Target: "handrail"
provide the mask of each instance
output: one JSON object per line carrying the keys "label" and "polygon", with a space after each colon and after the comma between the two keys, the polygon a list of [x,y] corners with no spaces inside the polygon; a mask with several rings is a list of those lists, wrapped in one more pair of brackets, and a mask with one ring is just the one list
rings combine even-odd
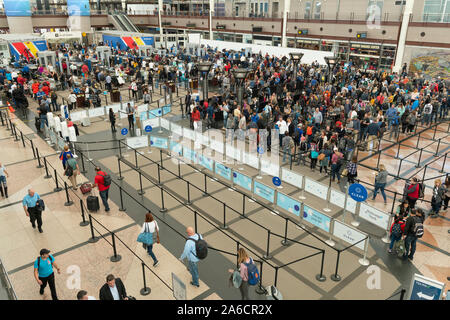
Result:
{"label": "handrail", "polygon": [[3,276],[5,280],[6,287],[8,294],[12,300],[18,300],[18,298],[13,285],[12,284],[8,274],[5,268],[1,259],[0,257],[0,276]]}

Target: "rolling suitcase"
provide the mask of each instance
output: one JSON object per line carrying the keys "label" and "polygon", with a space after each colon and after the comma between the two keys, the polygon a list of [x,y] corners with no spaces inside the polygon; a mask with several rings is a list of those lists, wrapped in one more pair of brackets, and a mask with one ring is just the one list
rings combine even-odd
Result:
{"label": "rolling suitcase", "polygon": [[99,200],[98,196],[88,196],[87,199],[87,207],[89,211],[93,212],[97,212],[100,208],[99,204]]}

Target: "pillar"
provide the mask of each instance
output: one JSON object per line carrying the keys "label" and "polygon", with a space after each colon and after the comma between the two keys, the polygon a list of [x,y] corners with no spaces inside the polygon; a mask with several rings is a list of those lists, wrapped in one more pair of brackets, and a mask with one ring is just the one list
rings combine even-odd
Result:
{"label": "pillar", "polygon": [[286,0],[284,1],[283,20],[282,33],[281,46],[283,47],[287,47],[286,31],[287,29],[287,20],[288,14],[290,10],[291,1],[290,0]]}
{"label": "pillar", "polygon": [[70,30],[70,31],[74,31],[89,32],[91,29],[90,11],[90,7],[89,0],[67,0],[67,9],[69,18],[67,24]]}
{"label": "pillar", "polygon": [[410,16],[411,16],[414,4],[414,0],[406,0],[406,4],[404,8],[403,16],[401,26],[400,35],[398,40],[395,60],[395,64],[393,68],[393,72],[400,72],[402,68],[405,48],[406,39],[409,25]]}
{"label": "pillar", "polygon": [[160,47],[162,46],[163,40],[163,33],[162,22],[161,15],[163,8],[163,0],[158,0],[158,14],[159,22],[160,40]]}
{"label": "pillar", "polygon": [[214,4],[214,0],[209,0],[209,28],[210,40],[213,40],[213,13],[215,10]]}
{"label": "pillar", "polygon": [[33,33],[33,28],[31,14],[30,0],[4,0],[4,6],[10,33]]}

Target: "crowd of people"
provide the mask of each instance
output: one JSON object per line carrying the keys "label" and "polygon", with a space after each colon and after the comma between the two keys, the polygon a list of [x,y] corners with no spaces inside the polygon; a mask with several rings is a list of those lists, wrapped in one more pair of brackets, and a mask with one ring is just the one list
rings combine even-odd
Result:
{"label": "crowd of people", "polygon": [[[90,58],[96,58],[95,46],[76,45],[72,48],[59,47],[55,50],[83,63],[80,69],[69,66],[63,61],[61,73],[59,66],[39,67],[34,74],[25,65],[19,72],[0,69],[0,82],[3,86],[3,99],[24,110],[28,107],[27,94],[38,102],[41,121],[40,129],[45,125],[47,112],[59,112],[55,85],[52,90],[49,78],[58,83],[60,89],[71,89],[67,99],[70,109],[76,108],[77,96],[81,91],[94,107],[98,102],[95,97],[102,90],[110,91],[128,82],[134,100],[149,101],[149,94],[162,83],[173,82],[184,83],[190,88],[185,98],[185,111],[195,129],[199,121],[205,120],[208,127],[224,128],[232,134],[231,138],[244,139],[248,129],[267,130],[267,150],[273,149],[271,131],[276,128],[284,162],[293,158],[296,165],[308,163],[312,171],[318,169],[339,182],[344,175],[350,183],[358,180],[358,161],[356,149],[377,151],[382,137],[397,138],[400,133],[413,133],[418,123],[428,126],[447,117],[450,105],[446,83],[443,79],[424,80],[423,76],[393,73],[382,70],[371,72],[358,69],[350,62],[340,62],[331,70],[317,63],[296,65],[289,59],[266,55],[207,49],[203,58],[194,57],[182,49],[168,51],[167,55],[154,54],[150,57],[140,57],[135,50],[121,51],[115,48],[109,62],[111,69],[90,65]],[[417,200],[424,198],[425,188],[416,177],[405,185],[403,202],[397,211],[391,230],[390,253],[397,242],[404,240],[403,258],[413,259],[417,239],[423,234],[424,210],[416,207]],[[48,282],[53,299],[57,299],[54,282],[53,268],[59,269],[48,249],[43,249],[34,266],[36,279],[40,286],[41,295]],[[187,259],[193,286],[199,287],[198,251],[204,238],[191,228],[187,228],[188,239],[180,259]],[[212,68],[207,79],[215,87],[209,98],[194,99],[192,81],[200,76],[197,65],[200,60],[211,61]],[[31,188],[23,200],[24,210],[32,225],[42,233],[42,212],[45,206],[37,193]],[[117,300],[128,299],[123,282],[109,274],[99,293],[100,300]],[[443,184],[439,179],[432,190],[431,215],[438,215],[440,210],[448,208],[450,181],[448,177]],[[157,240],[143,242],[155,268],[159,263],[153,251],[153,243],[159,243],[159,227],[152,215],[148,212],[141,233],[157,234]],[[248,299],[248,270],[253,270],[251,258],[242,250],[237,253],[240,267],[239,272],[242,299]],[[67,148],[59,155],[66,173],[75,191],[78,187],[76,177],[80,171],[77,162]],[[373,201],[381,193],[386,204],[387,198],[384,190],[389,176],[386,166],[381,164],[374,180]],[[97,166],[94,186],[98,187],[105,211],[109,211],[106,174]],[[244,90],[242,97],[236,95],[238,84],[232,71],[238,67],[249,69],[243,85]],[[0,164],[0,180],[7,197],[6,169]],[[127,108],[131,130],[134,125],[134,108],[128,103]],[[95,299],[81,290],[76,297],[81,300]],[[115,115],[110,111],[111,128],[115,132]],[[235,278],[239,278],[234,270],[229,270]],[[19,60],[15,67],[22,65]]]}

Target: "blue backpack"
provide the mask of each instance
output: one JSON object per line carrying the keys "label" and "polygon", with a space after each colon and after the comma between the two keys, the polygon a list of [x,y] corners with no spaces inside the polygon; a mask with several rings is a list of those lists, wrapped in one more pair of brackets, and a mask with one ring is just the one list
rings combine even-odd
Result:
{"label": "blue backpack", "polygon": [[259,272],[257,267],[254,263],[252,259],[250,259],[250,263],[243,263],[246,265],[248,273],[248,284],[251,285],[256,285],[258,282],[260,277]]}

